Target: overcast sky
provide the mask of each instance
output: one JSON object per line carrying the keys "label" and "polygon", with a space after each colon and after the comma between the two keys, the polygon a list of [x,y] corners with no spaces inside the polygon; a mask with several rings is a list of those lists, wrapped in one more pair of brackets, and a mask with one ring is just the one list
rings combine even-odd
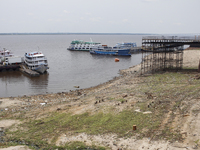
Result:
{"label": "overcast sky", "polygon": [[9,33],[13,32],[24,33],[47,32],[76,32],[87,33],[85,32],[94,33],[149,33],[168,34],[191,33],[200,33],[200,0],[0,0],[0,33]]}

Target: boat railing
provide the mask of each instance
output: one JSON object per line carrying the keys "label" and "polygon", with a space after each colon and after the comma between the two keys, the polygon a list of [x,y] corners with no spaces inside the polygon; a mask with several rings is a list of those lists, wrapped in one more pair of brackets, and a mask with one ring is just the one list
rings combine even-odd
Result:
{"label": "boat railing", "polygon": [[46,62],[37,62],[31,63],[26,61],[26,64],[29,66],[42,65],[40,64],[48,65],[48,63]]}
{"label": "boat railing", "polygon": [[46,57],[38,58],[37,57],[29,58],[25,57],[26,60],[30,61],[34,61],[47,60],[47,58]]}

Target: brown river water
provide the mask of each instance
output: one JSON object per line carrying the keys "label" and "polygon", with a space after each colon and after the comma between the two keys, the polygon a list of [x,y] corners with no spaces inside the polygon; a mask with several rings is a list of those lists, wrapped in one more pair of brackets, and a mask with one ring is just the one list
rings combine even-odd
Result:
{"label": "brown river water", "polygon": [[74,86],[80,86],[80,88],[86,88],[98,85],[112,79],[116,76],[119,76],[119,70],[128,68],[135,65],[141,63],[142,53],[134,54],[130,57],[117,57],[121,60],[118,62],[114,61],[117,56],[100,56],[92,55],[88,52],[83,52],[71,51],[67,50],[72,40],[77,39],[86,41],[90,41],[90,37],[94,42],[99,42],[103,44],[107,44],[109,46],[115,46],[116,43],[123,42],[136,42],[137,46],[141,46],[142,39],[143,35],[0,35],[0,49],[6,48],[12,51],[15,55],[20,56],[24,56],[25,52],[38,51],[42,51],[48,59],[48,63],[50,68],[47,74],[41,75],[38,77],[31,77],[22,73],[18,71],[14,71],[0,72],[0,97],[13,97],[27,95],[32,95],[50,93],[67,92],[70,90],[75,90]]}

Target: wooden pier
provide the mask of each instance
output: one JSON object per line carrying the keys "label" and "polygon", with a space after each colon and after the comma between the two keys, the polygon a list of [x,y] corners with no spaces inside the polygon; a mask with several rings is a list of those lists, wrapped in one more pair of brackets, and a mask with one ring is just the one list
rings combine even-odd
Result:
{"label": "wooden pier", "polygon": [[134,47],[132,48],[131,48],[130,52],[133,53],[138,53],[142,51],[142,47]]}
{"label": "wooden pier", "polygon": [[[141,70],[141,74],[150,73],[154,73],[157,71],[164,70],[178,70],[182,69],[183,63],[183,55],[184,45],[188,45],[191,47],[200,47],[200,37],[187,37],[167,36],[169,37],[161,36],[149,36],[147,37],[143,37],[142,42],[142,55]],[[151,55],[148,54],[148,52],[151,52]]]}

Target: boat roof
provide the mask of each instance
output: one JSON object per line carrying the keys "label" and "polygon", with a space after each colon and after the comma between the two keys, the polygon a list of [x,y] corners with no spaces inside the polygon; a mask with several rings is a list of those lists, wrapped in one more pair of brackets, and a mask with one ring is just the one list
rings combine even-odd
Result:
{"label": "boat roof", "polygon": [[125,42],[121,43],[116,43],[122,45],[123,45],[136,44],[135,42]]}
{"label": "boat roof", "polygon": [[75,40],[70,43],[72,44],[99,44],[101,43],[91,42],[86,42],[82,40]]}
{"label": "boat roof", "polygon": [[45,55],[41,52],[36,51],[35,52],[31,52],[24,54],[29,57],[43,56]]}
{"label": "boat roof", "polygon": [[4,52],[2,53],[6,52],[10,52],[12,51],[5,49],[7,50],[0,50],[1,53]]}

